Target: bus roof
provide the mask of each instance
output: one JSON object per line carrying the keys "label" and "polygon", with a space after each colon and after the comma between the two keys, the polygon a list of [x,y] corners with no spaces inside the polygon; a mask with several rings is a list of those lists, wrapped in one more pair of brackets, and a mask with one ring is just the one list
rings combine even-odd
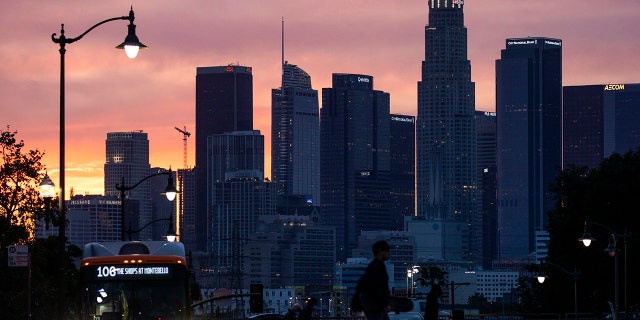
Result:
{"label": "bus roof", "polygon": [[156,241],[117,241],[115,242],[94,242],[85,244],[83,252],[83,259],[94,257],[102,257],[128,255],[173,255],[185,258],[185,252],[184,245],[180,242]]}

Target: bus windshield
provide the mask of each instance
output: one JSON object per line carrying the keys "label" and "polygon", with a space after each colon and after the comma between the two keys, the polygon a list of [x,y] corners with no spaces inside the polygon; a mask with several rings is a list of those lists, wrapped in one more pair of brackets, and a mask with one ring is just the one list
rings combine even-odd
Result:
{"label": "bus windshield", "polygon": [[98,320],[188,320],[191,314],[190,271],[185,261],[183,244],[158,241],[133,241],[131,242],[116,242],[90,243],[85,245],[80,271],[82,285],[81,302],[81,319]]}
{"label": "bus windshield", "polygon": [[178,293],[185,291],[185,282],[181,280],[166,280],[162,281],[144,280],[142,281],[96,281],[89,284],[85,287],[84,305],[86,314],[89,315],[89,319],[110,320],[159,320],[179,320],[188,319],[188,312],[187,297]]}

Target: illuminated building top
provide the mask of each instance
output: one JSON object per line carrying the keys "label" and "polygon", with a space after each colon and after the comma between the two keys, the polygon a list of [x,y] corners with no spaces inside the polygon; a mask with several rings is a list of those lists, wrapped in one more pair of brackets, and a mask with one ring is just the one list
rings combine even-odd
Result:
{"label": "illuminated building top", "polygon": [[462,9],[463,7],[464,1],[462,0],[429,0],[429,8],[434,9],[434,8],[445,9],[457,9],[455,8]]}

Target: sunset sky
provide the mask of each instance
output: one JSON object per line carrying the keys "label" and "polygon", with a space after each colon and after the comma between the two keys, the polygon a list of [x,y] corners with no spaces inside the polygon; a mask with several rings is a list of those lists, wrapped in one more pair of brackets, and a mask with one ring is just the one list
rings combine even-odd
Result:
{"label": "sunset sky", "polygon": [[[281,62],[281,20],[285,19],[285,59],[310,73],[313,89],[331,87],[331,73],[356,73],[373,75],[375,89],[391,93],[391,112],[416,115],[417,89],[425,47],[424,28],[428,23],[427,0],[260,0],[56,1],[31,0],[27,1],[3,1],[0,13],[0,124],[5,131],[8,124],[26,144],[26,149],[38,149],[46,153],[44,162],[53,181],[59,183],[59,111],[60,61],[59,46],[51,41],[52,33],[60,34],[60,24],[64,23],[66,37],[76,37],[93,25],[105,19],[127,15],[132,4],[140,41],[149,47],[132,60],[113,47],[124,41],[128,21],[112,21],[95,29],[77,42],[66,46],[66,189],[74,188],[76,194],[102,194],[106,132],[142,130],[150,135],[150,165],[176,169],[183,166],[183,135],[173,127],[187,128],[192,134],[188,141],[188,164],[193,167],[195,158],[195,67],[237,64],[253,67],[254,95],[254,127],[265,136],[266,176],[270,176],[270,90],[279,87]],[[533,36],[563,39],[563,84],[640,83],[640,0],[544,0],[526,1],[466,0],[464,9],[468,38],[468,55],[476,88],[476,110],[495,110],[494,65],[507,38]]]}

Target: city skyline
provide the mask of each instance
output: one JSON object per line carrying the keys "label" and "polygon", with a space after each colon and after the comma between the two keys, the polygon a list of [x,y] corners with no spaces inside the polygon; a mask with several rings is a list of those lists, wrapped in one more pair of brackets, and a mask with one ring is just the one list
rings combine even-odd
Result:
{"label": "city skyline", "polygon": [[[60,34],[60,24],[64,23],[67,37],[76,37],[94,24],[108,18],[126,15],[133,3],[139,40],[148,46],[134,61],[112,48],[124,40],[126,21],[111,22],[94,30],[82,40],[67,46],[66,61],[66,188],[73,187],[76,194],[101,194],[103,189],[104,144],[106,132],[142,130],[149,133],[151,166],[181,168],[183,161],[183,135],[173,128],[186,126],[188,131],[195,133],[195,79],[197,67],[237,64],[252,66],[254,75],[254,128],[265,135],[265,174],[270,172],[271,89],[280,87],[281,53],[281,20],[284,19],[284,59],[308,72],[316,90],[331,87],[331,73],[367,73],[376,79],[376,87],[390,93],[392,113],[417,115],[416,87],[420,77],[420,65],[424,57],[424,28],[428,23],[427,0],[399,2],[355,0],[337,4],[329,2],[294,2],[284,1],[192,2],[169,4],[123,2],[58,4],[43,2],[8,2],[0,14],[2,42],[0,48],[4,61],[0,68],[0,104],[3,128],[18,131],[18,138],[26,141],[26,149],[38,149],[46,153],[43,161],[53,181],[58,184],[59,47],[50,40],[52,33]],[[495,65],[506,38],[543,36],[563,39],[563,86],[608,83],[637,83],[640,61],[633,56],[640,52],[639,29],[634,22],[640,14],[640,2],[624,0],[615,3],[588,1],[485,2],[469,0],[465,4],[465,25],[468,30],[468,55],[476,88],[476,110],[495,111]],[[188,139],[188,164],[192,167],[196,161],[194,136]]]}

